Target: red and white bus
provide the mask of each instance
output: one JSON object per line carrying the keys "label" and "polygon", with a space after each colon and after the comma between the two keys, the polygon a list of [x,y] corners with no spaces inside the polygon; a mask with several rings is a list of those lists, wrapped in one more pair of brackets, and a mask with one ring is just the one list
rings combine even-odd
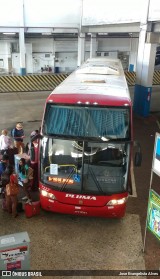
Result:
{"label": "red and white bus", "polygon": [[[45,107],[41,130],[39,165],[39,171],[40,179],[39,183],[41,207],[46,210],[61,213],[88,216],[111,217],[119,218],[124,216],[126,209],[126,204],[129,191],[131,191],[131,167],[133,140],[132,104],[127,84],[122,66],[119,59],[99,58],[88,59],[88,60],[68,77],[58,86],[52,92],[47,99]],[[136,154],[136,164],[140,165],[141,157],[139,151]]]}

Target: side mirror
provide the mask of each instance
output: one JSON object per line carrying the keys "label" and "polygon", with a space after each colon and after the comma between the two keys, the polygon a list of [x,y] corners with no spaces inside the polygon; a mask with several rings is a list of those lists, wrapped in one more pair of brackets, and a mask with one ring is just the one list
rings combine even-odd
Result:
{"label": "side mirror", "polygon": [[142,160],[142,156],[141,152],[137,152],[135,153],[134,162],[134,166],[138,167],[141,166]]}
{"label": "side mirror", "polygon": [[139,142],[135,141],[134,143],[134,147],[135,147],[139,150],[135,152],[134,162],[134,166],[138,167],[141,166],[142,160],[141,146],[140,146]]}

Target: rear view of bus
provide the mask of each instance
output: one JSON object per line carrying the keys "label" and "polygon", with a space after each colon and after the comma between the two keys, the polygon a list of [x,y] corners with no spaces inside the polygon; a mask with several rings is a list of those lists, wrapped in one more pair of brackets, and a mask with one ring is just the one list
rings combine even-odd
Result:
{"label": "rear view of bus", "polygon": [[126,209],[126,202],[128,197],[128,193],[131,188],[131,180],[130,178],[133,140],[132,139],[132,105],[126,81],[121,63],[118,59],[109,59],[95,58],[88,60],[57,87],[47,99],[42,124],[42,138],[40,141],[40,161],[39,176],[40,199],[42,208],[49,211],[87,216],[114,217],[119,218],[124,216]]}

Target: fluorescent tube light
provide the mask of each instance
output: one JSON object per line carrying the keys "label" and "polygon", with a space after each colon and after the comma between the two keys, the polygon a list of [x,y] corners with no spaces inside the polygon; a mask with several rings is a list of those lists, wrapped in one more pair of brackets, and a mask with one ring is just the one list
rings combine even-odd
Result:
{"label": "fluorescent tube light", "polygon": [[5,32],[2,34],[7,35],[15,35],[17,33],[13,32]]}
{"label": "fluorescent tube light", "polygon": [[42,33],[42,35],[52,35],[52,33],[50,32],[46,32]]}

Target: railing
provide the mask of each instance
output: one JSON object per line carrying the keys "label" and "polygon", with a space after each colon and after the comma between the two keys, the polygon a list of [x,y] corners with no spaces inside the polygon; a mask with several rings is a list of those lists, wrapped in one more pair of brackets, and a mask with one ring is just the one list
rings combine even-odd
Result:
{"label": "railing", "polygon": [[[23,92],[44,91],[51,91],[63,81],[69,74],[43,74],[37,75],[33,74],[35,75],[18,76],[20,75],[13,76],[9,76],[5,75],[4,76],[0,76],[0,93],[7,92]],[[129,86],[134,86],[135,84],[136,77],[136,73],[134,72],[125,72],[126,79],[128,83]],[[160,71],[156,71],[154,72],[153,81],[153,85],[160,85]]]}

